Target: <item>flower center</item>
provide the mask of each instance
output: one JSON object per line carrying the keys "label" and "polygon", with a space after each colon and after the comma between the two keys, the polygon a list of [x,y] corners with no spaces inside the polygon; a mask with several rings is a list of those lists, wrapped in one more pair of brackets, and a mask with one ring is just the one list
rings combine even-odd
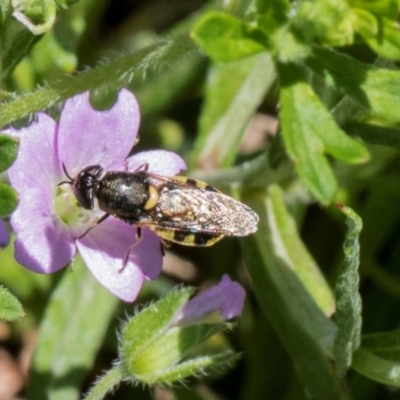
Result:
{"label": "flower center", "polygon": [[78,236],[94,225],[96,221],[100,218],[102,214],[98,208],[91,210],[87,210],[79,206],[75,196],[72,191],[71,185],[67,184],[59,185],[54,201],[54,205],[56,213],[61,220],[72,229],[73,229]]}

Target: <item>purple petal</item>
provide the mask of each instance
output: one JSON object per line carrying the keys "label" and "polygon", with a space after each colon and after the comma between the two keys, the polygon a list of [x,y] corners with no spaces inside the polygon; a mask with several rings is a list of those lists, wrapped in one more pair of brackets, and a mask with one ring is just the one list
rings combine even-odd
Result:
{"label": "purple petal", "polygon": [[186,323],[203,318],[212,313],[218,311],[226,321],[241,315],[245,296],[245,292],[241,285],[231,280],[228,275],[224,275],[220,283],[217,285],[200,293],[188,302],[174,320],[175,322]]}
{"label": "purple petal", "polygon": [[60,269],[69,263],[75,252],[75,244],[73,239],[69,230],[52,211],[52,204],[51,195],[45,193],[39,189],[30,189],[22,192],[19,205],[11,218],[11,224],[17,236],[15,244],[15,257],[18,262],[27,268],[36,272],[43,273],[51,273]]}
{"label": "purple petal", "polygon": [[9,233],[7,229],[7,227],[5,223],[1,218],[0,220],[0,248],[5,247],[8,245],[9,241]]}
{"label": "purple petal", "polygon": [[46,188],[47,191],[52,191],[59,179],[58,161],[55,155],[55,135],[57,128],[55,121],[43,113],[36,114],[36,121],[29,126],[18,130],[13,130],[12,135],[20,138],[19,154],[16,160],[8,171],[9,178],[12,185],[19,192],[24,191],[30,188]]}
{"label": "purple petal", "polygon": [[153,150],[141,152],[132,156],[127,159],[128,165],[128,171],[134,171],[139,167],[144,164],[149,164],[149,171],[155,174],[166,176],[172,176],[177,175],[180,171],[188,169],[185,163],[181,157],[175,153],[169,151],[161,150]]}
{"label": "purple petal", "polygon": [[142,228],[141,239],[139,243],[133,249],[130,254],[130,259],[132,263],[140,267],[141,270],[147,280],[152,280],[157,278],[160,274],[163,262],[163,255],[162,244],[159,237],[152,231],[146,228]]}
{"label": "purple petal", "polygon": [[58,137],[59,160],[65,164],[68,172],[75,168],[80,169],[90,165],[99,164],[106,169],[117,160],[123,161],[135,143],[140,120],[139,107],[133,94],[127,90],[123,89],[119,92],[118,100],[110,110],[100,111],[94,110],[89,102],[89,91],[74,97],[66,102],[61,115]]}
{"label": "purple petal", "polygon": [[114,294],[123,300],[129,302],[134,301],[142,285],[144,278],[152,279],[159,275],[162,264],[162,257],[159,239],[151,232],[144,229],[141,241],[131,250],[129,259],[127,264],[123,267],[123,261],[129,248],[135,241],[136,227],[110,217],[98,226],[94,228],[84,237],[77,242],[78,249],[87,266],[99,282]]}

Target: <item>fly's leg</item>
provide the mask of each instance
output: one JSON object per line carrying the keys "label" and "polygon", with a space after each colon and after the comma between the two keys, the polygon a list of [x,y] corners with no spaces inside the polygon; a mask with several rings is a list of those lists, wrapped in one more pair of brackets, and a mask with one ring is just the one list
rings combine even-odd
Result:
{"label": "fly's leg", "polygon": [[148,170],[149,164],[147,163],[140,164],[134,171],[129,171],[129,164],[128,160],[124,160],[124,162],[123,163],[125,172],[129,172],[136,173],[140,171],[142,171],[147,172]]}
{"label": "fly's leg", "polygon": [[160,241],[161,251],[163,258],[165,255],[165,250],[169,248],[170,248],[172,243],[162,238],[159,239],[161,239]]}
{"label": "fly's leg", "polygon": [[80,239],[87,235],[86,234],[105,220],[111,215],[107,213],[106,213],[84,232],[84,233],[74,239]]}
{"label": "fly's leg", "polygon": [[147,163],[140,164],[135,170],[131,171],[129,171],[129,164],[128,160],[124,160],[124,162],[123,163],[125,172],[129,172],[136,173],[140,171],[142,171],[147,172],[148,170],[149,164]]}
{"label": "fly's leg", "polygon": [[142,232],[141,227],[137,227],[136,234],[136,240],[129,246],[125,256],[123,260],[122,268],[118,270],[120,271],[118,272],[122,272],[127,264],[130,253],[134,248],[142,239]]}
{"label": "fly's leg", "polygon": [[135,173],[141,171],[147,172],[148,170],[149,165],[148,163],[144,163],[140,165],[132,172]]}
{"label": "fly's leg", "polygon": [[[122,272],[126,266],[127,263],[129,258],[130,253],[135,247],[142,239],[142,231],[141,227],[137,227],[136,235],[136,239],[134,243],[133,243],[129,246],[125,256],[123,262],[121,269],[120,268],[118,272]],[[171,243],[161,238],[160,239],[160,247],[161,253],[164,258],[165,255],[165,249],[170,247]]]}

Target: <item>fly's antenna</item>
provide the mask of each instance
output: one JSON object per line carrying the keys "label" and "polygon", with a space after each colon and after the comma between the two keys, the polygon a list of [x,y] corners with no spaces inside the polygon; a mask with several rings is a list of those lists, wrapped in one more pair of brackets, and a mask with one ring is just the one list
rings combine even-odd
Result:
{"label": "fly's antenna", "polygon": [[67,184],[68,184],[72,185],[73,183],[73,178],[69,175],[67,171],[64,163],[62,161],[62,167],[65,174],[70,180],[68,181],[64,181],[60,182],[57,186],[59,186],[66,183]]}

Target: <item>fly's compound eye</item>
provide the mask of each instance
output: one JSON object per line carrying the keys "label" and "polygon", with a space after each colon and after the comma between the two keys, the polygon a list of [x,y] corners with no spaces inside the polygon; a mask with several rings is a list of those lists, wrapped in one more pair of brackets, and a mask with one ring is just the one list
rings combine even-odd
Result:
{"label": "fly's compound eye", "polygon": [[80,206],[86,209],[93,209],[94,205],[94,196],[99,184],[99,181],[96,175],[84,171],[79,174],[73,187],[73,191],[76,198]]}
{"label": "fly's compound eye", "polygon": [[91,189],[79,189],[75,186],[73,189],[74,194],[79,205],[83,208],[89,210],[89,209],[93,209],[94,204],[93,201],[93,190]]}

